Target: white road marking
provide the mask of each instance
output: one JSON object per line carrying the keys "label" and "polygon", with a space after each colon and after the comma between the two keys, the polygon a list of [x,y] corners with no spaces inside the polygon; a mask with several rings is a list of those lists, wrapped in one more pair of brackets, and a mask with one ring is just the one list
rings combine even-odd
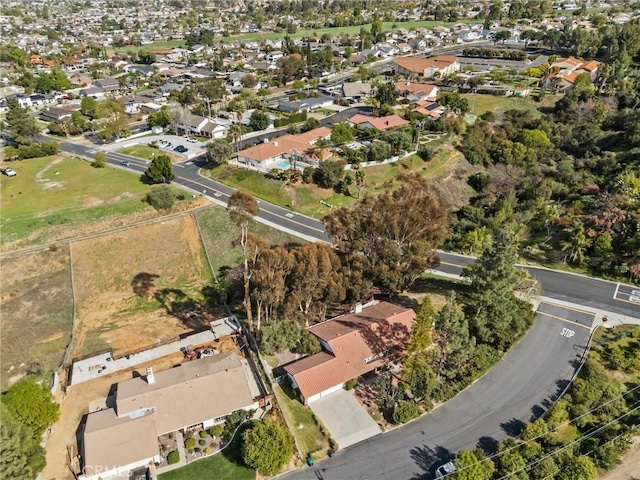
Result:
{"label": "white road marking", "polygon": [[575,331],[567,328],[563,328],[561,332],[561,335],[566,337],[569,338],[573,337],[575,335]]}
{"label": "white road marking", "polygon": [[617,299],[617,295],[620,287],[620,283],[617,283],[616,286],[615,293],[614,291],[613,299]]}

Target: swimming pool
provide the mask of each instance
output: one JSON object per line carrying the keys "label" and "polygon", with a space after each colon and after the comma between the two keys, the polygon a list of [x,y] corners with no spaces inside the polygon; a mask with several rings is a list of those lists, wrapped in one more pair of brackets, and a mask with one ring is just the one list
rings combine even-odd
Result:
{"label": "swimming pool", "polygon": [[[275,165],[275,169],[276,168],[284,170],[292,168],[292,164],[293,163],[288,160],[283,160],[281,161]],[[302,171],[305,168],[303,164],[301,166],[299,162],[296,166],[297,169]]]}

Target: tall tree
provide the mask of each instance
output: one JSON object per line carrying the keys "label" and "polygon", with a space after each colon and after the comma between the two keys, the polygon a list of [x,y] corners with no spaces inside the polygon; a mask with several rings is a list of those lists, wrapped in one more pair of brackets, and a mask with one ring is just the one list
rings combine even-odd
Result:
{"label": "tall tree", "polygon": [[445,378],[456,376],[465,366],[473,354],[475,346],[475,340],[470,334],[469,325],[462,308],[456,300],[455,293],[448,298],[445,305],[436,316],[434,328],[437,347],[433,360],[436,374]]}
{"label": "tall tree", "polygon": [[345,298],[346,294],[341,271],[340,259],[329,245],[317,243],[309,243],[293,251],[294,262],[290,277],[291,298],[295,303],[300,312],[304,317],[308,327],[311,315],[320,321],[324,320],[328,306],[334,303],[341,303]]}
{"label": "tall tree", "polygon": [[251,275],[249,265],[251,251],[249,237],[249,228],[254,218],[259,212],[258,204],[253,195],[237,190],[231,196],[228,203],[228,211],[231,219],[241,230],[240,245],[243,255],[243,260],[244,268],[243,272],[244,300],[245,309],[247,314],[247,321],[250,329],[253,329],[253,321],[251,300],[250,293],[250,281]]}
{"label": "tall tree", "polygon": [[8,128],[14,137],[15,141],[20,144],[29,144],[36,139],[39,133],[40,132],[35,118],[29,115],[27,110],[20,107],[17,100],[14,98],[7,101],[8,110],[5,119]]}
{"label": "tall tree", "polygon": [[458,480],[491,480],[492,477],[495,470],[495,466],[492,460],[489,459],[482,461],[472,452],[468,450],[463,450],[454,462],[458,471],[455,477]]}
{"label": "tall tree", "polygon": [[260,331],[262,319],[264,319],[265,323],[269,323],[276,308],[284,301],[287,290],[287,280],[292,268],[293,259],[291,254],[284,248],[280,246],[276,246],[263,252],[255,264],[252,275],[253,295],[257,310],[257,317],[256,328]]}
{"label": "tall tree", "polygon": [[162,154],[157,156],[152,159],[151,163],[144,174],[149,181],[153,183],[170,183],[175,177],[172,166],[171,159],[166,155]]}
{"label": "tall tree", "polygon": [[362,271],[364,277],[370,278],[383,292],[398,293],[407,289],[424,270],[436,264],[437,258],[435,250],[440,244],[445,235],[448,207],[429,187],[424,179],[418,175],[409,175],[402,178],[403,184],[400,189],[377,196],[366,196],[350,209],[343,207],[334,211],[323,220],[328,233],[332,236],[348,270]]}
{"label": "tall tree", "polygon": [[230,160],[233,155],[233,149],[227,138],[213,139],[211,142],[207,144],[206,159],[208,165],[214,166],[226,164]]}
{"label": "tall tree", "polygon": [[531,323],[532,319],[531,309],[526,310],[523,303],[513,294],[520,281],[520,276],[515,267],[517,255],[508,227],[503,226],[495,233],[493,242],[474,263],[465,269],[463,274],[471,279],[471,298],[470,307],[473,319],[472,323],[476,336],[481,342],[490,344],[499,349],[507,348],[515,338],[519,337]]}

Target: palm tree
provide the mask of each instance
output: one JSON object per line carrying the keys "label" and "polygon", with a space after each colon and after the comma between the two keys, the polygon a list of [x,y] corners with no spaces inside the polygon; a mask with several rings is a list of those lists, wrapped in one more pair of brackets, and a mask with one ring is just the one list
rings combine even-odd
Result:
{"label": "palm tree", "polygon": [[485,249],[488,247],[492,240],[492,236],[490,230],[486,226],[482,226],[475,229],[469,232],[465,237],[464,248],[469,250],[470,253],[476,253],[480,254]]}
{"label": "palm tree", "polygon": [[234,123],[229,127],[228,135],[231,136],[234,147],[234,152],[237,152],[239,149],[239,142],[241,141],[242,137],[246,130],[244,126],[240,123]]}
{"label": "palm tree", "polygon": [[583,262],[585,258],[585,253],[590,244],[590,242],[585,233],[584,226],[578,221],[574,221],[571,227],[564,230],[568,234],[568,238],[561,242],[561,250],[565,252],[569,252],[565,258],[565,262],[568,259],[570,263],[574,263],[579,264]]}
{"label": "palm tree", "polygon": [[321,138],[314,143],[312,150],[312,157],[320,162],[320,161],[324,161],[325,158],[330,149],[331,145],[329,141],[323,138]]}

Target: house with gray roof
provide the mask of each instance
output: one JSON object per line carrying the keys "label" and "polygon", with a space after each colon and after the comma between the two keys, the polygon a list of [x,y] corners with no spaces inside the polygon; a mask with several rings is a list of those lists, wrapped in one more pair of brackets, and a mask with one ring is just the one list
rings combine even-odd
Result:
{"label": "house with gray roof", "polygon": [[81,433],[81,448],[82,480],[95,480],[124,475],[141,467],[160,462],[158,436],[200,425],[205,429],[222,422],[228,415],[237,410],[254,410],[260,407],[260,398],[253,395],[255,380],[246,360],[240,358],[234,350],[183,364],[171,369],[155,373],[148,367],[145,376],[140,376],[118,383],[115,396],[115,407],[89,413]]}

